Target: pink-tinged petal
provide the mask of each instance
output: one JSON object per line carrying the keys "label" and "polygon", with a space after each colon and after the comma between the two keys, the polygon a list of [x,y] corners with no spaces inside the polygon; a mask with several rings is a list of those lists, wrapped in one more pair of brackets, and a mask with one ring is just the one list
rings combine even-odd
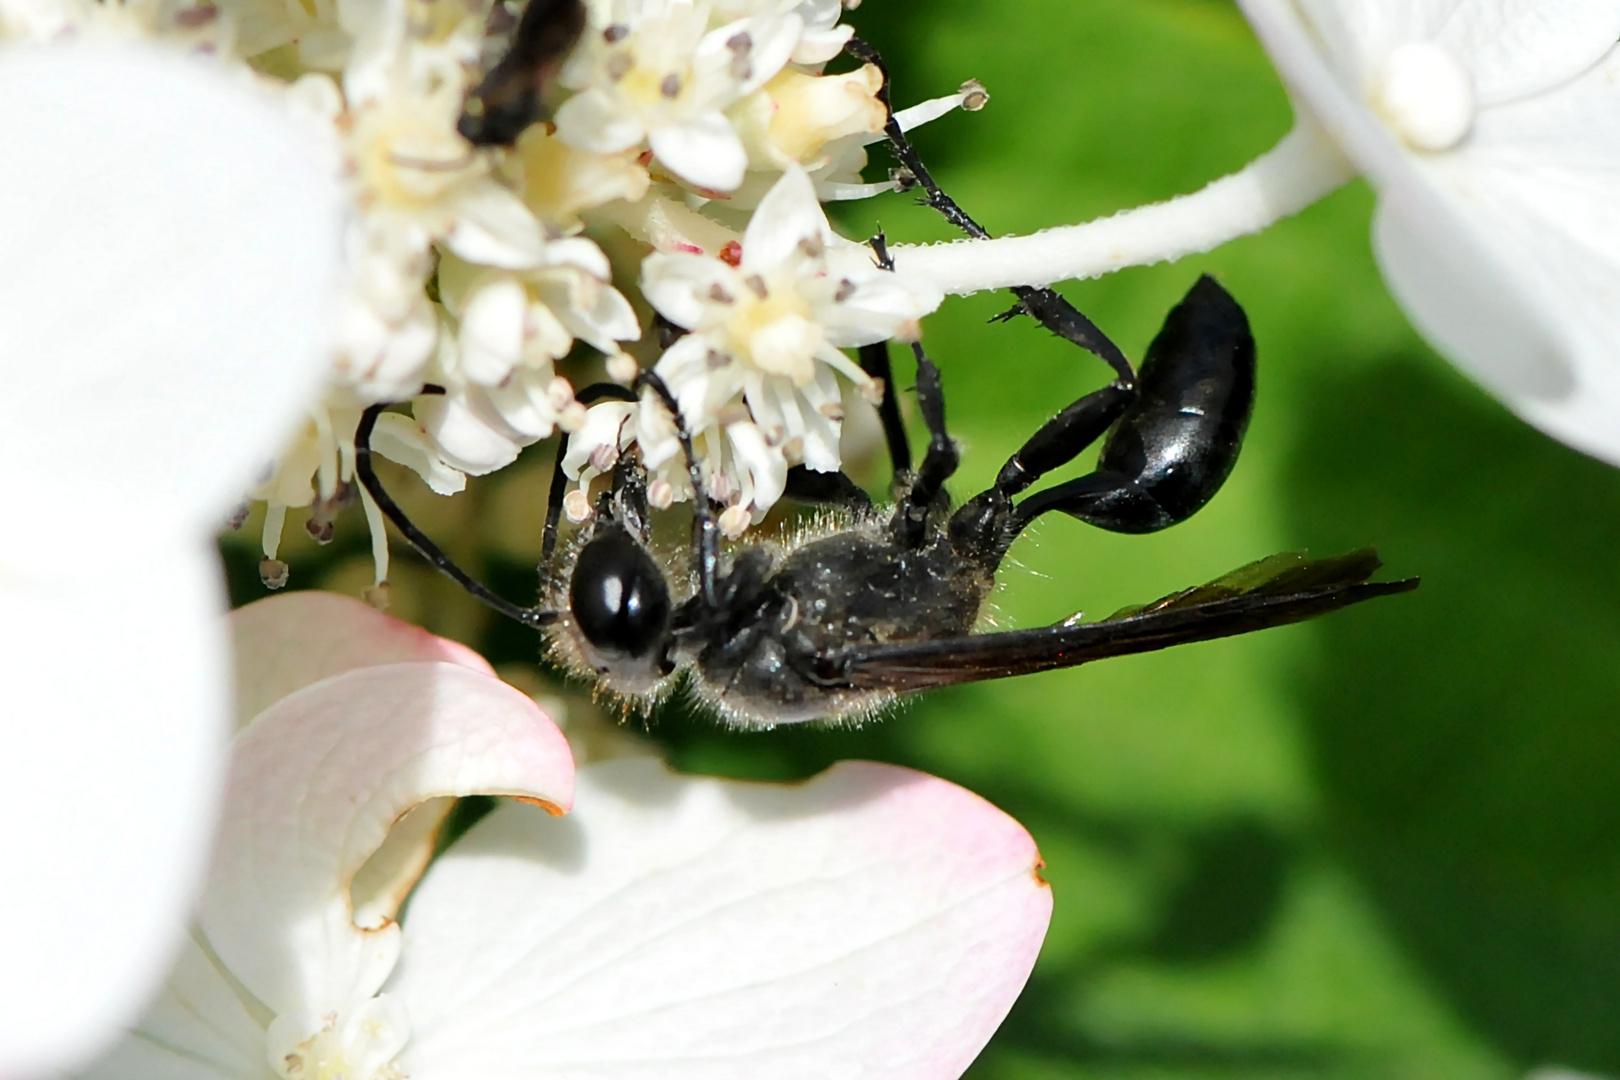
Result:
{"label": "pink-tinged petal", "polygon": [[1052,902],[1032,839],[1015,821],[964,789],[916,772],[871,763],[844,763],[799,787],[675,777],[648,759],[620,759],[581,770],[575,814],[556,822],[524,806],[500,807],[433,866],[413,897],[402,967],[390,989],[408,1002],[414,1033],[400,1063],[413,1080],[498,1076],[511,1080],[743,1080],[869,1076],[895,1080],[957,1077],[1001,1022],[1028,976],[1047,926]]}
{"label": "pink-tinged petal", "polygon": [[21,404],[0,427],[0,458],[34,463],[42,501],[13,489],[10,494],[47,521],[60,502],[99,503],[111,521],[130,511],[212,530],[289,432],[328,366],[342,209],[336,155],[271,95],[201,59],[168,48],[82,41],[8,48],[0,73],[0,141],[6,148],[7,181],[0,189],[0,232],[7,240],[0,281],[6,312],[0,327],[8,399]]}
{"label": "pink-tinged petal", "polygon": [[489,664],[471,649],[379,612],[356,598],[318,591],[300,591],[267,597],[232,612],[228,618],[235,661],[237,719],[243,725],[280,699],[323,679],[358,668],[413,661],[444,661],[492,675]]}
{"label": "pink-tinged petal", "polygon": [[259,1000],[276,1013],[337,1011],[374,994],[393,967],[398,948],[398,926],[390,920],[363,930],[354,924],[349,885],[404,813],[431,798],[482,793],[514,795],[564,809],[572,803],[573,769],[567,742],[530,698],[488,675],[447,663],[405,663],[352,670],[281,699],[238,736],[215,859],[199,914],[199,926],[225,967]]}
{"label": "pink-tinged petal", "polygon": [[77,1075],[77,1080],[235,1080],[262,1076],[265,1065],[265,1031],[262,1020],[256,1019],[224,975],[195,941],[187,940],[156,1001],[151,1003],[137,1027],[125,1035],[87,1069]]}
{"label": "pink-tinged petal", "polygon": [[741,184],[747,165],[747,156],[741,140],[725,115],[716,109],[700,114],[678,125],[673,124],[660,127],[649,134],[649,144],[656,157],[675,174],[695,186],[716,192],[730,192]]}
{"label": "pink-tinged petal", "polygon": [[807,173],[798,164],[789,166],[781,178],[762,199],[747,227],[742,244],[742,271],[767,271],[787,260],[805,241],[824,249],[834,242],[830,226]]}
{"label": "pink-tinged petal", "polygon": [[0,702],[7,738],[8,781],[0,787],[0,820],[7,822],[0,906],[0,1076],[20,1077],[78,1064],[134,1020],[161,978],[183,937],[186,914],[202,884],[229,734],[228,659],[217,623],[225,606],[214,553],[192,537],[144,537],[152,547],[127,538],[118,555],[123,570],[97,572],[89,562],[55,577],[31,572],[31,563],[8,564],[0,573],[0,642],[5,657]]}

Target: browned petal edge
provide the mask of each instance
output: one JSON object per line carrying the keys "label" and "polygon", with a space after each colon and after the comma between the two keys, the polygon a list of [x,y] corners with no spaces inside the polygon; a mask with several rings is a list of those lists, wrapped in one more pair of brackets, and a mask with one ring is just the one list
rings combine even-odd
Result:
{"label": "browned petal edge", "polygon": [[514,795],[509,797],[517,802],[540,807],[552,816],[557,817],[563,816],[568,812],[556,804],[536,797]]}

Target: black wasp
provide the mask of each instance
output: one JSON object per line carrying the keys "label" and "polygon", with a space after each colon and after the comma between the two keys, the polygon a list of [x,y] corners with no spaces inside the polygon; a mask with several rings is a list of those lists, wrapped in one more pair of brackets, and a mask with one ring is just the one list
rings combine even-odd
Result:
{"label": "black wasp", "polygon": [[[511,47],[467,97],[457,130],[474,146],[511,146],[526,127],[544,117],[540,91],[551,81],[582,32],[588,17],[582,0],[529,0],[511,35]],[[511,18],[502,0],[497,0],[491,12],[492,29],[500,18]]]}
{"label": "black wasp", "polygon": [[[1370,549],[1320,561],[1282,554],[1097,622],[1069,621],[1033,630],[973,633],[1007,551],[1029,524],[1053,510],[1119,533],[1150,533],[1185,520],[1210,500],[1234,467],[1253,404],[1256,349],[1243,310],[1220,285],[1206,275],[1170,313],[1137,374],[1112,341],[1050,289],[1020,288],[1016,309],[1108,361],[1117,372],[1113,383],[1076,401],[1039,429],[1003,467],[993,485],[953,510],[942,488],[958,466],[958,451],[947,433],[940,373],[916,343],[918,407],[929,431],[928,449],[915,469],[894,397],[887,344],[861,349],[861,365],[887,388],[880,411],[900,493],[893,506],[879,510],[847,476],[791,470],[787,496],[833,508],[839,525],[797,542],[747,541],[722,551],[714,514],[679,406],[657,374],[644,373],[631,389],[604,383],[580,392],[583,403],[613,397],[665,408],[674,419],[695,493],[691,570],[666,568],[652,548],[646,473],[633,449],[621,457],[593,518],[558,552],[557,529],[565,486],[559,446],[544,537],[541,603],[531,609],[513,605],[470,578],[408,520],[378,482],[370,461],[369,438],[382,405],[367,410],[356,433],[358,476],[369,493],[418,551],[492,608],[545,632],[557,659],[613,696],[650,708],[684,676],[695,694],[730,724],[755,728],[802,721],[865,719],[908,691],[1042,671],[1288,624],[1417,586],[1415,579],[1375,584],[1368,579],[1380,564]],[[892,120],[888,133],[906,181],[970,235],[987,235],[934,182]],[[1102,439],[1096,470],[1026,495],[1041,479]],[[858,59],[882,62],[858,39],[849,49]],[[888,258],[879,237],[873,247],[881,266]]]}

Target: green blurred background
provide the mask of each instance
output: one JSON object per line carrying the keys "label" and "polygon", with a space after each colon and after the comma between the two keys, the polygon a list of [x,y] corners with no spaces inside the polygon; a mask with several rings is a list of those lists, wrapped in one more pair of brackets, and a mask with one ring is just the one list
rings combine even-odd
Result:
{"label": "green blurred background", "polygon": [[[864,731],[795,730],[740,736],[678,711],[659,717],[651,732],[682,769],[752,777],[799,778],[847,756],[900,762],[965,784],[1018,817],[1038,839],[1057,898],[1052,930],[1030,986],[970,1076],[980,1079],[1266,1077],[1494,1078],[1550,1063],[1620,1072],[1620,665],[1620,474],[1537,435],[1455,373],[1418,339],[1382,286],[1368,248],[1371,193],[1359,183],[1267,232],[1199,258],[1063,288],[1134,357],[1200,271],[1214,272],[1248,309],[1261,353],[1261,392],[1245,455],[1223,493],[1193,521],[1156,537],[1112,537],[1055,514],[1016,547],[997,602],[1006,625],[1031,626],[1149,599],[1280,550],[1340,551],[1375,543],[1394,574],[1423,576],[1421,590],[1300,627],[935,695]],[[946,188],[993,232],[1026,232],[1173,196],[1240,167],[1287,131],[1291,111],[1268,61],[1228,0],[870,0],[849,18],[890,59],[901,105],[981,79],[994,97],[984,113],[948,117],[918,134],[920,149]],[[1046,416],[1107,379],[1102,365],[1027,324],[989,325],[1004,296],[950,301],[925,330],[944,375],[951,427],[966,449],[954,491],[971,495]],[[537,514],[548,461],[544,452],[453,500],[413,499],[421,523],[512,597],[532,596]],[[518,679],[534,658],[532,637],[488,619],[403,554],[394,575],[396,612],[472,642]],[[353,514],[330,549],[289,544],[295,585],[359,590],[367,581],[363,525]],[[949,237],[944,226],[904,196],[854,206],[840,222],[855,237],[881,224],[895,241]],[[238,603],[263,595],[246,535],[226,541]],[[882,489],[877,463],[860,475]]]}

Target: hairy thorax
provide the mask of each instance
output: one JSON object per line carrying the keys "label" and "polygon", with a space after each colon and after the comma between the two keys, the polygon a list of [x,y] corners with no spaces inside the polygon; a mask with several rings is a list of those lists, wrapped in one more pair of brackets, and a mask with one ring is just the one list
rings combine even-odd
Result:
{"label": "hairy thorax", "polygon": [[890,540],[887,527],[872,525],[812,540],[782,554],[753,549],[731,566],[726,620],[705,633],[694,661],[700,692],[731,721],[742,726],[759,727],[829,716],[860,720],[890,700],[891,695],[841,688],[834,676],[840,654],[851,647],[959,636],[971,631],[993,583],[993,574],[955,553],[942,534],[918,549],[906,550]]}

